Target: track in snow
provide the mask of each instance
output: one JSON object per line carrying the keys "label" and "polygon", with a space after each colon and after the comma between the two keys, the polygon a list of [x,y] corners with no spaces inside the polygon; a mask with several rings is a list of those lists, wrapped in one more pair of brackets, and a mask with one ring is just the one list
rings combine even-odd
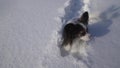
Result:
{"label": "track in snow", "polygon": [[[64,14],[61,18],[62,24],[61,30],[62,28],[63,30],[64,25],[65,25],[70,21],[80,17],[83,12],[88,11],[89,13],[89,2],[91,1],[87,0],[70,0],[65,3]],[[86,43],[86,42],[82,44],[79,44],[75,42],[73,45],[75,45],[77,48],[72,49],[76,51],[78,50],[79,51],[74,54],[72,54],[74,57],[75,58],[78,60],[84,61],[82,62],[85,63],[87,67],[91,67],[91,59],[87,57],[89,57],[88,54],[89,52],[87,51],[89,51],[91,47],[87,44]],[[65,52],[62,48],[60,51],[61,51],[61,56],[63,54],[68,55],[67,51],[65,54]],[[62,34],[62,29],[60,34],[61,36]]]}
{"label": "track in snow", "polygon": [[[89,0],[69,0],[65,3],[64,7],[59,9],[59,11],[61,14],[60,18],[59,16],[60,19],[58,21],[58,26],[59,28],[54,31],[52,37],[52,39],[51,39],[49,44],[47,46],[44,55],[45,53],[43,60],[44,58],[43,63],[43,67],[48,68],[65,68],[63,67],[68,68],[90,68],[92,64],[91,64],[92,62],[88,55],[89,46],[86,47],[88,48],[85,48],[85,45],[82,49],[81,47],[82,51],[81,49],[82,54],[79,56],[76,54],[72,55],[70,54],[66,54],[63,58],[62,54],[61,56],[62,52],[66,53],[64,52],[66,51],[63,51],[60,49],[58,45],[60,45],[61,41],[61,39],[60,41],[61,37],[62,29],[67,22],[74,19],[79,17],[84,11],[89,11],[86,3],[90,2],[89,1]],[[83,56],[84,58],[84,59],[80,57]],[[87,56],[84,56],[85,55]]]}

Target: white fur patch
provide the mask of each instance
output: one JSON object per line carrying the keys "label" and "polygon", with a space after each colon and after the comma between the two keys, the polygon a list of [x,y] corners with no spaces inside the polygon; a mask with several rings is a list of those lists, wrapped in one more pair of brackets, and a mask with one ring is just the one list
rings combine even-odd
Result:
{"label": "white fur patch", "polygon": [[81,40],[85,41],[89,41],[90,39],[90,34],[86,34],[86,35],[80,38]]}
{"label": "white fur patch", "polygon": [[71,47],[69,44],[65,46],[64,45],[64,49],[67,51],[70,51]]}

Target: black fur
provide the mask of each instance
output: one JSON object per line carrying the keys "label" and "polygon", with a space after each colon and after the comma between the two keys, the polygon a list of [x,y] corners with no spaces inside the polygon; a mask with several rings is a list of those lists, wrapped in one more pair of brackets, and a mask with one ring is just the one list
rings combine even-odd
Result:
{"label": "black fur", "polygon": [[[75,25],[73,21],[73,23],[66,24],[64,28],[63,29],[63,36],[62,34],[63,41],[62,46],[64,46],[68,44],[72,45],[70,44],[72,44],[74,39],[78,37],[84,36],[87,32],[88,34],[88,29],[87,24],[88,26],[88,21],[89,17],[88,12],[84,12],[82,16],[80,16],[82,17],[77,19],[77,23]],[[87,28],[86,29],[78,23],[83,23]]]}

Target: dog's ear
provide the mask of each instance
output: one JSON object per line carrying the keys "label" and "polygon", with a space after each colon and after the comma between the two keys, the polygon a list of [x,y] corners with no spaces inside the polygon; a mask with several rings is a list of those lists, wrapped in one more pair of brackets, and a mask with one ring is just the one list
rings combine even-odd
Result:
{"label": "dog's ear", "polygon": [[89,15],[87,11],[83,13],[79,20],[81,21],[79,22],[88,23],[89,17]]}

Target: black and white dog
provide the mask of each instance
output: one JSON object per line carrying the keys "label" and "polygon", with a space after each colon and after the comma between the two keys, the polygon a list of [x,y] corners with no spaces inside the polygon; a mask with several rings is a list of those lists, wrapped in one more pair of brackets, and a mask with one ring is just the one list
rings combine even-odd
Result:
{"label": "black and white dog", "polygon": [[[88,27],[89,15],[87,11],[83,13],[81,17],[77,19],[73,22],[71,22],[65,25],[63,29],[62,39],[63,38],[62,46],[64,46],[68,45],[68,44],[72,46],[73,40],[77,38],[80,38],[81,40],[88,41],[89,40],[89,36],[90,36],[88,33]],[[87,40],[85,39],[87,36]]]}

